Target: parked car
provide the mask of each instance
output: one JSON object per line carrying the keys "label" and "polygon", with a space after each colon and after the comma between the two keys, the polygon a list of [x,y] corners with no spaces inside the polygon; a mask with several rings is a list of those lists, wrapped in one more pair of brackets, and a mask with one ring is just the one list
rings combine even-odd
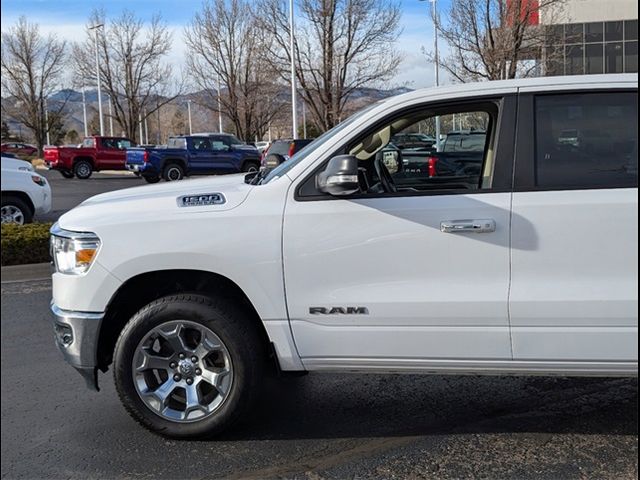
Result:
{"label": "parked car", "polygon": [[180,180],[186,176],[208,174],[248,172],[257,172],[259,168],[259,153],[255,147],[244,144],[234,136],[230,134],[197,134],[199,135],[173,137],[169,139],[166,148],[135,148],[127,150],[127,158],[126,165],[129,170],[139,174],[149,183],[156,183],[162,178],[168,181]]}
{"label": "parked car", "polygon": [[0,158],[1,166],[1,224],[11,223],[22,224],[32,222],[34,215],[41,215],[49,212],[51,208],[51,188],[44,177],[34,172],[32,165],[25,161],[4,157]]}
{"label": "parked car", "polygon": [[44,160],[49,169],[57,170],[66,178],[88,179],[94,171],[109,170],[126,170],[126,149],[136,144],[125,137],[109,137],[93,136],[85,138],[80,147],[60,147],[52,146],[44,148]]}
{"label": "parked car", "polygon": [[24,171],[28,171],[33,172],[34,168],[31,162],[25,160],[19,159],[13,156],[7,156],[7,154],[2,154],[2,169],[14,169]]}
{"label": "parked car", "polygon": [[264,151],[261,162],[261,166],[268,169],[272,169],[289,159],[295,154],[311,143],[314,139],[298,139],[294,140],[288,139],[280,139],[272,142],[266,151]]}
{"label": "parked car", "polygon": [[436,142],[435,137],[426,134],[418,133],[402,133],[395,135],[391,138],[391,142],[397,147],[402,150],[406,148],[426,150],[431,150],[434,146]]}
{"label": "parked car", "polygon": [[[262,382],[270,372],[290,373],[363,371],[444,374],[638,376],[638,139],[637,74],[555,77],[469,84],[415,91],[372,104],[347,119],[278,167],[250,176],[211,177],[152,188],[140,187],[98,195],[63,215],[52,229],[54,330],[61,352],[95,390],[99,373],[113,365],[115,385],[126,410],[144,427],[168,437],[187,438],[215,435],[246,415],[263,392]],[[399,186],[385,165],[394,157],[383,153],[393,135],[433,117],[435,105],[439,115],[482,112],[488,119],[482,165],[475,181],[461,185],[457,175],[430,177],[428,172]],[[611,154],[605,157],[579,148],[569,152],[556,148],[560,131],[594,125],[609,133]],[[403,398],[393,398],[394,406],[401,408]]]}
{"label": "parked car", "polygon": [[254,144],[260,154],[262,154],[269,146],[270,142],[266,141],[259,141]]}
{"label": "parked car", "polygon": [[22,143],[8,142],[10,143],[2,143],[0,147],[1,154],[10,153],[22,156],[31,156],[37,154],[38,150],[34,146]]}

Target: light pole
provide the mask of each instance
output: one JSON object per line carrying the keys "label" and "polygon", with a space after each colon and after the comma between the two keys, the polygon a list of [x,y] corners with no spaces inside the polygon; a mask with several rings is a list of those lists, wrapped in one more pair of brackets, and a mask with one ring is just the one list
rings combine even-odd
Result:
{"label": "light pole", "polygon": [[219,132],[222,133],[223,131],[222,121],[221,108],[221,103],[220,82],[220,78],[218,73],[217,76],[217,94],[218,110],[218,114]]}
{"label": "light pole", "polygon": [[83,83],[82,89],[82,93],[83,113],[84,133],[84,136],[87,137],[88,135],[87,113],[86,104],[85,91],[85,87]]}
{"label": "light pole", "polygon": [[100,127],[100,135],[104,137],[104,128],[102,107],[101,96],[101,86],[99,64],[99,57],[98,34],[98,30],[105,25],[101,24],[98,24],[88,28],[95,31],[95,47],[96,69],[96,74],[98,94],[99,121]]}
{"label": "light pole", "polygon": [[45,111],[46,132],[46,139],[47,145],[50,145],[50,130],[48,112],[48,103],[46,98],[44,99]]}
{"label": "light pole", "polygon": [[192,135],[192,126],[191,107],[191,100],[189,100],[187,101],[188,111],[188,118],[189,130],[189,134]]}
{"label": "light pole", "polygon": [[302,101],[302,107],[303,127],[303,138],[306,139],[307,137],[307,133],[306,114],[306,103],[303,98]]}
{"label": "light pole", "polygon": [[289,0],[289,16],[290,38],[291,79],[291,88],[292,120],[292,125],[293,133],[292,137],[294,140],[298,138],[297,131],[297,123],[296,100],[296,81],[295,74],[294,51],[294,0]]}
{"label": "light pole", "polygon": [[113,136],[114,134],[113,131],[113,123],[112,104],[112,99],[110,94],[109,97],[109,122],[110,136],[114,137]]}
{"label": "light pole", "polygon": [[148,130],[148,117],[145,108],[144,113],[144,122],[145,140],[145,144],[149,145]]}

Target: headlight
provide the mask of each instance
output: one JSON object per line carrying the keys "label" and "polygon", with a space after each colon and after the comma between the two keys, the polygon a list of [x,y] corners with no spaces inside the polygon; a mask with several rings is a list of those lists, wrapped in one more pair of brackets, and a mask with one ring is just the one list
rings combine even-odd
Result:
{"label": "headlight", "polygon": [[101,243],[99,238],[94,233],[75,232],[67,231],[60,228],[57,223],[51,229],[51,237],[50,241],[51,253],[55,266],[57,272],[66,274],[79,275],[85,273],[90,267],[97,255]]}
{"label": "headlight", "polygon": [[32,181],[40,186],[45,186],[46,184],[46,180],[42,177],[38,175],[32,175],[31,177]]}

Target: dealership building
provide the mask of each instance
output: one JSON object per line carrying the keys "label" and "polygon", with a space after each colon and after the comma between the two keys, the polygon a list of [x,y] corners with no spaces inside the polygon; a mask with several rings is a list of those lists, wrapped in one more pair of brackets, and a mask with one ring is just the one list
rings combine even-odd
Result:
{"label": "dealership building", "polygon": [[542,54],[542,75],[561,75],[638,72],[638,4],[636,0],[569,0],[559,3],[557,7],[542,9],[534,20],[547,29],[547,45]]}

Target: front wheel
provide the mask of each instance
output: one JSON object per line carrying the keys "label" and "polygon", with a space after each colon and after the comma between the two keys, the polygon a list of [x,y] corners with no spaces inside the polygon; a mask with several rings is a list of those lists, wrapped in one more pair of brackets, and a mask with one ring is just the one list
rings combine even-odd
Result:
{"label": "front wheel", "polygon": [[147,305],[132,318],[121,333],[114,350],[114,378],[120,399],[131,416],[143,426],[156,433],[177,438],[209,437],[222,431],[247,413],[254,399],[259,394],[265,359],[263,343],[243,310],[228,302],[195,294],[184,294],[164,297]]}
{"label": "front wheel", "polygon": [[74,167],[74,171],[75,175],[78,179],[88,179],[91,175],[93,171],[93,168],[90,162],[85,160],[80,160],[75,163]]}
{"label": "front wheel", "polygon": [[29,207],[21,198],[12,196],[3,196],[1,203],[1,224],[16,224],[21,225],[27,223],[31,223],[33,218],[33,213]]}
{"label": "front wheel", "polygon": [[257,162],[248,161],[243,164],[242,168],[242,172],[247,173],[251,173],[256,172],[258,171],[260,166],[258,162]]}

